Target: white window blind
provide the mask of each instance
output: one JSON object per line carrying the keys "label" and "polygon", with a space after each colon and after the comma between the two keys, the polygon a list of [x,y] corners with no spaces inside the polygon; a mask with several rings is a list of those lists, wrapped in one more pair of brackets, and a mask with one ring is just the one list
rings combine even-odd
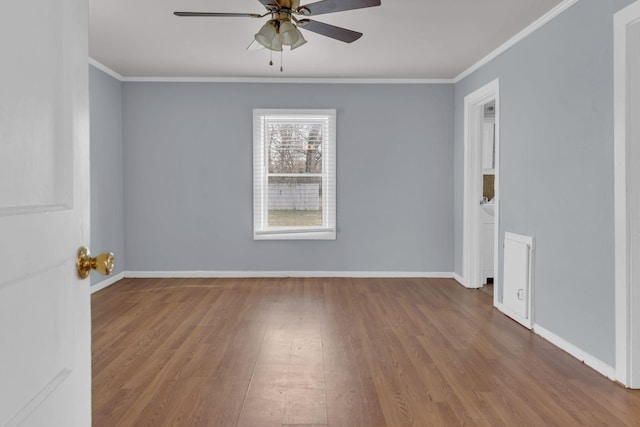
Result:
{"label": "white window blind", "polygon": [[290,110],[256,109],[254,115],[253,189],[254,193],[254,239],[335,239],[336,205],[336,164],[335,152],[336,110]]}

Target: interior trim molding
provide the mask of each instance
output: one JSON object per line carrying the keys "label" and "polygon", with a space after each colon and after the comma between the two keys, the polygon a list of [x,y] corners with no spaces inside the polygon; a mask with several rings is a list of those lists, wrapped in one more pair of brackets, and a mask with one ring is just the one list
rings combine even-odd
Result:
{"label": "interior trim molding", "polygon": [[533,328],[533,332],[540,336],[554,345],[568,353],[585,364],[606,377],[612,380],[615,380],[615,369],[593,356],[546,329],[539,325],[534,323]]}
{"label": "interior trim molding", "polygon": [[288,84],[453,84],[453,79],[406,78],[279,78],[237,77],[146,77],[124,77],[123,81],[130,82],[176,82],[199,83],[203,82],[216,83],[265,83]]}
{"label": "interior trim molding", "polygon": [[334,277],[347,278],[422,278],[445,279],[454,279],[460,282],[458,274],[450,272],[411,272],[361,271],[126,271],[109,277],[98,283],[90,286],[90,294],[95,293],[112,285],[120,280],[127,278],[284,278],[288,277],[301,278],[309,277],[310,278]]}
{"label": "interior trim molding", "polygon": [[466,288],[468,288],[466,282],[462,276],[457,273],[454,272],[453,275],[453,279],[457,281],[458,283]]}
{"label": "interior trim molding", "polygon": [[296,277],[294,278],[314,277],[318,278],[325,277],[358,278],[430,278],[453,279],[460,281],[455,273],[449,272],[391,272],[375,271],[371,272],[359,271],[126,271],[109,277],[98,283],[90,286],[90,294],[95,293],[112,285],[120,280],[127,278],[277,278]]}
{"label": "interior trim molding", "polygon": [[636,143],[632,138],[627,125],[630,120],[630,97],[631,89],[629,85],[630,65],[628,55],[628,32],[632,25],[640,25],[640,1],[636,1],[614,14],[613,76],[614,80],[614,231],[615,309],[615,339],[616,361],[616,379],[628,388],[640,388],[640,334],[636,326],[639,315],[640,305],[638,290],[640,282],[637,277],[637,268],[633,262],[638,240],[634,233],[640,225],[638,220],[633,216],[633,210],[638,197],[631,185],[637,175],[632,167]]}
{"label": "interior trim molding", "polygon": [[124,278],[274,278],[295,277],[299,278],[312,277],[335,277],[358,278],[454,278],[453,272],[407,272],[385,271],[128,271],[124,273]]}
{"label": "interior trim molding", "polygon": [[[511,310],[505,305],[501,302],[494,302],[494,306],[494,307],[507,316],[529,330],[533,330],[533,324],[531,318],[524,318],[518,315],[518,314]],[[494,284],[494,297],[496,297],[497,291]],[[495,301],[498,298],[494,298]],[[530,312],[531,315],[531,309]]]}
{"label": "interior trim molding", "polygon": [[170,77],[152,76],[130,77],[124,76],[92,58],[89,58],[89,64],[104,72],[114,78],[122,82],[154,82],[177,83],[269,83],[292,84],[450,84],[454,83],[453,79],[439,78],[269,78],[247,77]]}
{"label": "interior trim molding", "polygon": [[453,83],[457,83],[482,67],[539,29],[569,8],[578,2],[578,0],[565,0],[559,4],[535,21],[480,60],[451,80]]}
{"label": "interior trim molding", "polygon": [[109,276],[104,280],[100,282],[90,286],[90,293],[92,294],[101,290],[107,287],[124,278],[125,278],[125,274],[126,273],[122,272],[112,276]]}
{"label": "interior trim molding", "polygon": [[99,62],[91,58],[90,57],[88,63],[101,71],[102,71],[112,77],[121,82],[124,81],[125,77],[113,70]]}
{"label": "interior trim molding", "polygon": [[[482,185],[480,180],[482,175],[481,160],[481,128],[483,120],[483,106],[494,99],[496,112],[495,125],[495,151],[496,171],[495,192],[496,205],[494,231],[494,248],[498,248],[498,240],[500,225],[499,162],[500,109],[499,94],[499,79],[496,79],[464,96],[463,139],[463,192],[462,269],[463,284],[469,288],[481,288],[480,277],[480,208],[479,204],[482,197]],[[494,289],[499,289],[499,283],[498,256],[494,260]],[[494,294],[494,304],[498,302],[496,294]]]}

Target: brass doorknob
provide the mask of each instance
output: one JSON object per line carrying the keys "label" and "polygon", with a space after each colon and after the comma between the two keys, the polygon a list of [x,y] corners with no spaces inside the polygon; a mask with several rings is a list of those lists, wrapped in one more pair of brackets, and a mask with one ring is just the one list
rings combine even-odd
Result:
{"label": "brass doorknob", "polygon": [[83,279],[88,277],[91,269],[93,269],[104,275],[109,275],[113,270],[115,263],[113,253],[103,253],[94,258],[91,257],[89,249],[85,247],[81,247],[78,252],[77,263],[78,276]]}

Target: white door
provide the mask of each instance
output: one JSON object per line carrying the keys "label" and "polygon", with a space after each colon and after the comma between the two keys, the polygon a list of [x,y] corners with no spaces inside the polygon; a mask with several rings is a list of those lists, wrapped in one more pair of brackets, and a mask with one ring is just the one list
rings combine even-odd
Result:
{"label": "white door", "polygon": [[75,257],[80,245],[89,243],[89,164],[87,28],[87,0],[16,0],[4,2],[0,19],[0,51],[2,58],[0,85],[0,426],[13,425],[59,427],[91,425],[90,336],[89,280],[79,281],[75,269]]}

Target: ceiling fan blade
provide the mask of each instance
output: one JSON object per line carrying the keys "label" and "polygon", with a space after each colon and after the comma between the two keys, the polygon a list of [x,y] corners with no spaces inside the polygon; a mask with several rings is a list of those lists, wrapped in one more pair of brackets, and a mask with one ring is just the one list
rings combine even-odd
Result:
{"label": "ceiling fan blade", "polygon": [[259,0],[268,11],[273,12],[277,11],[278,10],[283,7],[286,8],[291,8],[290,4],[290,0]]}
{"label": "ceiling fan blade", "polygon": [[173,15],[184,17],[245,17],[260,18],[264,16],[259,14],[245,13],[226,13],[204,12],[184,12],[176,11]]}
{"label": "ceiling fan blade", "polygon": [[338,40],[348,43],[351,43],[357,40],[363,35],[362,33],[312,20],[303,19],[298,21],[298,26],[303,29],[313,32]]}
{"label": "ceiling fan blade", "polygon": [[381,5],[381,0],[322,0],[317,2],[305,5],[300,8],[300,13],[304,15],[313,16],[330,13],[377,6]]}

